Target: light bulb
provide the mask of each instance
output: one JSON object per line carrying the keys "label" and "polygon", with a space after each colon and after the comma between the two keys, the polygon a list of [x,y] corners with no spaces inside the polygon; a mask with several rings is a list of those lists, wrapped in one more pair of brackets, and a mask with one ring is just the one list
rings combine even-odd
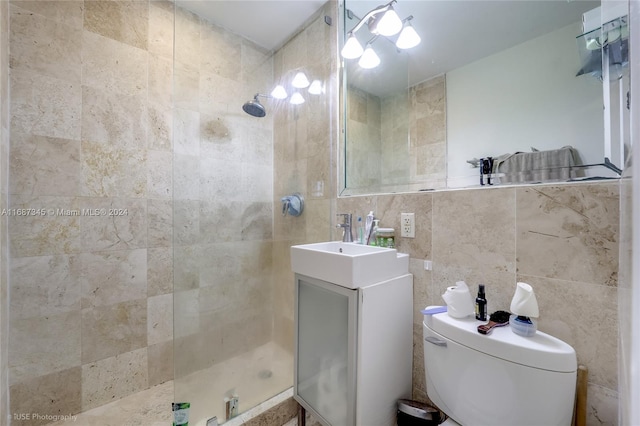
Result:
{"label": "light bulb", "polygon": [[310,94],[317,95],[321,94],[323,91],[322,83],[318,79],[314,80],[313,81],[309,87],[308,91]]}
{"label": "light bulb", "polygon": [[363,53],[363,49],[361,45],[358,41],[355,35],[351,34],[347,40],[341,52],[342,57],[346,59],[354,59],[360,57]]}
{"label": "light bulb", "polygon": [[305,100],[299,92],[295,92],[291,97],[289,102],[294,105],[298,105],[303,103],[306,101]]}
{"label": "light bulb", "polygon": [[420,37],[412,26],[410,22],[407,22],[400,34],[396,42],[396,46],[401,49],[408,49],[417,46],[421,41]]}
{"label": "light bulb", "polygon": [[380,63],[380,59],[372,48],[370,44],[368,44],[358,63],[361,67],[365,69],[369,69],[377,67]]}
{"label": "light bulb", "polygon": [[285,89],[282,85],[278,85],[271,91],[271,96],[276,99],[286,99],[288,95]]}
{"label": "light bulb", "polygon": [[298,72],[294,77],[292,83],[293,86],[297,88],[304,88],[308,87],[310,83],[306,75],[302,72]]}
{"label": "light bulb", "polygon": [[377,23],[376,29],[379,34],[385,36],[392,36],[396,34],[401,31],[403,25],[401,20],[391,5]]}

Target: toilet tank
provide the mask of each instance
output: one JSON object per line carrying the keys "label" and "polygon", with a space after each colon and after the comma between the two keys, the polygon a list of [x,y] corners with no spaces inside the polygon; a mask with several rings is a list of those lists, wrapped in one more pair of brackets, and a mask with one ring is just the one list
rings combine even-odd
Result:
{"label": "toilet tank", "polygon": [[519,336],[512,332],[508,326],[494,328],[490,335],[483,335],[477,332],[477,326],[484,323],[471,318],[461,319],[452,318],[446,312],[433,315],[425,315],[423,325],[424,353],[427,393],[432,402],[454,420],[464,426],[511,426],[570,425],[572,420],[576,381],[577,360],[574,349],[565,342],[539,331],[532,337]]}

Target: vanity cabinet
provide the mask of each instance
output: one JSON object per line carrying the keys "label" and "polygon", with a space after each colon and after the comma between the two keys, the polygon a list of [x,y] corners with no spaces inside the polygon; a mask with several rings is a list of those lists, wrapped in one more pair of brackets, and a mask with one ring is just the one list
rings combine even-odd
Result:
{"label": "vanity cabinet", "polygon": [[411,274],[356,288],[349,288],[300,274],[295,274],[295,345],[294,398],[325,426],[391,426],[395,424],[397,400],[411,397],[412,369],[413,304],[412,300],[413,278]]}

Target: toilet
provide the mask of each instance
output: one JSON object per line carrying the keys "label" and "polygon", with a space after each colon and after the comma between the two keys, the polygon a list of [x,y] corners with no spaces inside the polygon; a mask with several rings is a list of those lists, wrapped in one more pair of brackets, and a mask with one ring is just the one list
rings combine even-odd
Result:
{"label": "toilet", "polygon": [[455,319],[445,312],[423,317],[424,357],[427,393],[430,400],[449,417],[442,425],[485,426],[569,426],[572,421],[576,382],[577,364],[575,350],[568,344],[554,337],[539,331],[532,337],[523,337],[512,332],[508,326],[495,328],[488,336],[478,333],[477,326],[484,323],[471,318]]}

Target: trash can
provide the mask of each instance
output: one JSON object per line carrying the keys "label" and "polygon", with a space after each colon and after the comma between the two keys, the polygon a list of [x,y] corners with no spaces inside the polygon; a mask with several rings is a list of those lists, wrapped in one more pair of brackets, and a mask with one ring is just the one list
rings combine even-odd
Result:
{"label": "trash can", "polygon": [[397,426],[436,426],[440,423],[441,419],[439,410],[425,403],[406,399],[402,399],[397,401]]}

